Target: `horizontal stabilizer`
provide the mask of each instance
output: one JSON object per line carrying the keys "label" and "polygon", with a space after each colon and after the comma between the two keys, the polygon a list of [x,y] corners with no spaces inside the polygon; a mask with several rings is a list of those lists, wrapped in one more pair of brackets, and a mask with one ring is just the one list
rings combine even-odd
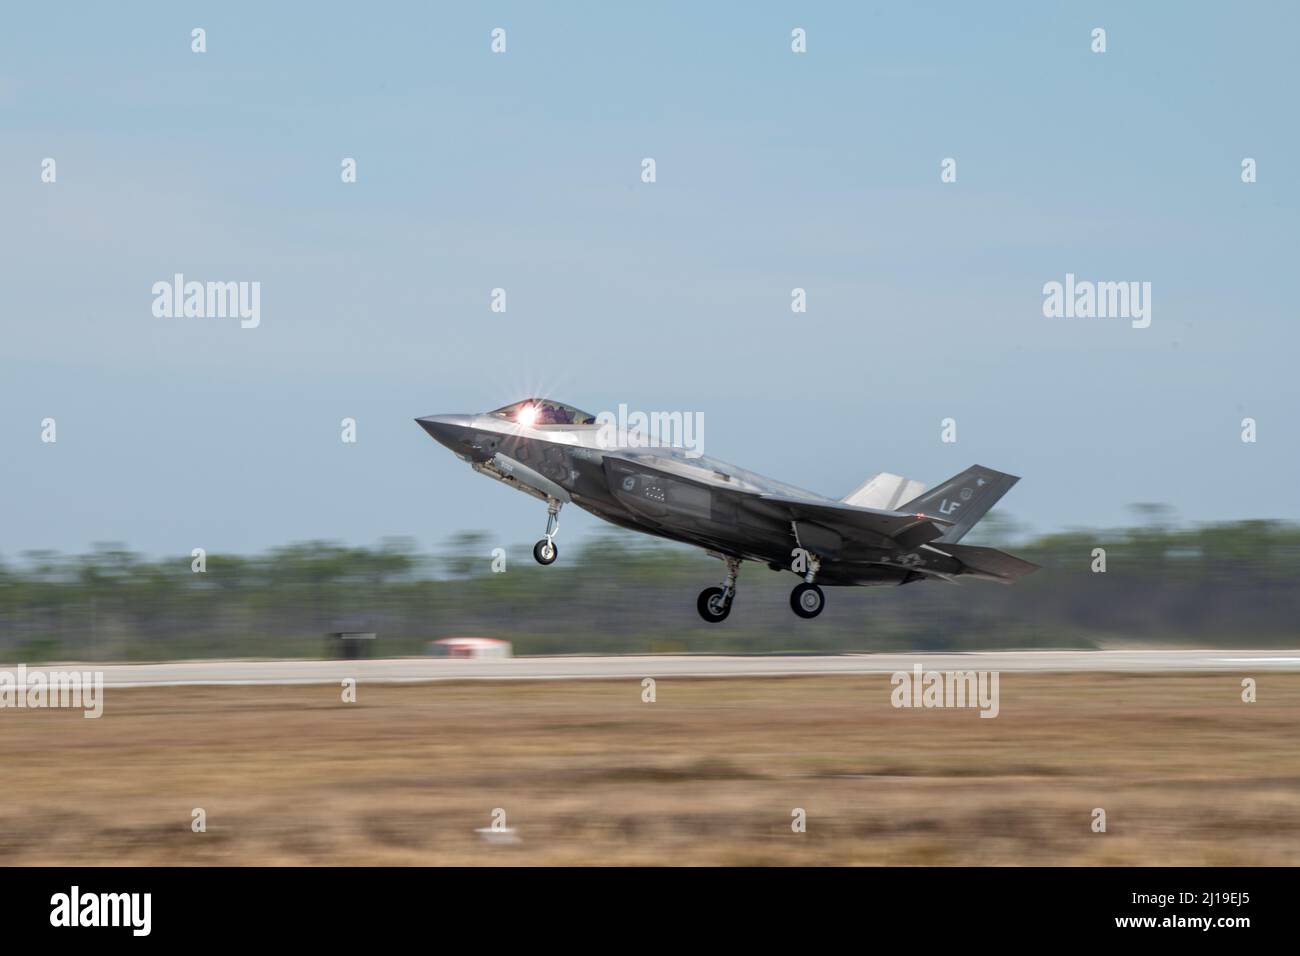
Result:
{"label": "horizontal stabilizer", "polygon": [[1035,571],[1039,566],[997,549],[986,547],[935,542],[930,546],[962,562],[963,567],[961,575],[971,575],[1004,583],[1010,583]]}

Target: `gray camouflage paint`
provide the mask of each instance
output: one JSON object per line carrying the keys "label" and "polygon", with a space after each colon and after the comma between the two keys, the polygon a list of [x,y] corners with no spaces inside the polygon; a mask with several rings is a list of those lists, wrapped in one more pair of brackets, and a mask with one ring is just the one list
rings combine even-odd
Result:
{"label": "gray camouflage paint", "polygon": [[527,425],[487,412],[475,415],[435,415],[416,419],[426,432],[481,473],[544,500],[574,505],[615,525],[700,547],[716,555],[766,564],[774,570],[795,570],[797,549],[803,548],[821,562],[814,580],[824,585],[897,585],[933,577],[970,576],[1007,583],[1034,570],[1036,566],[994,549],[959,545],[959,541],[1019,478],[976,465],[891,511],[854,507],[707,457],[688,457],[680,448],[602,448],[598,425]]}

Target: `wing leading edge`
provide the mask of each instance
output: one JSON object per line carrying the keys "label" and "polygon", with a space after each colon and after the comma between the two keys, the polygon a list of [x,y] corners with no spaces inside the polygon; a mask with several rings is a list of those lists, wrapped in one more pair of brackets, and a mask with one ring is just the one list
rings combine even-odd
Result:
{"label": "wing leading edge", "polygon": [[903,549],[911,549],[942,537],[952,522],[939,517],[917,513],[910,514],[862,507],[830,501],[816,501],[777,495],[758,495],[752,501],[768,506],[784,509],[793,523],[811,523],[832,529],[845,538],[860,539],[869,544],[882,544]]}

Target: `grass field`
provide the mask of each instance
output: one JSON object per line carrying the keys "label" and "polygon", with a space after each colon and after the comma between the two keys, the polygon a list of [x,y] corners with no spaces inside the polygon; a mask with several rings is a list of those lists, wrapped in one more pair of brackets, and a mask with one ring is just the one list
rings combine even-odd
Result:
{"label": "grass field", "polygon": [[[1300,864],[1300,751],[1295,734],[1300,706],[1300,674],[1260,674],[1258,703],[1242,703],[1239,675],[1001,675],[1001,716],[982,720],[974,710],[895,710],[887,676],[658,681],[656,703],[643,703],[640,682],[530,682],[360,686],[357,703],[343,703],[337,686],[161,688],[107,691],[104,717],[86,721],[78,711],[0,710],[4,784],[0,791],[0,852],[7,864],[1262,864]],[[483,838],[494,808],[504,809],[516,842]],[[1108,833],[1092,833],[1092,810],[1105,809]],[[191,832],[192,809],[206,811],[207,833]],[[791,831],[792,809],[806,810],[807,832]]]}

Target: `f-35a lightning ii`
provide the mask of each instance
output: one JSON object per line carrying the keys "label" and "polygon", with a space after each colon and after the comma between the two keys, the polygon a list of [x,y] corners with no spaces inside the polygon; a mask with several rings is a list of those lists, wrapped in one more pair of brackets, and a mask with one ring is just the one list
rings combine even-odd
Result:
{"label": "f-35a lightning ii", "polygon": [[804,579],[791,592],[791,608],[800,618],[816,618],[826,603],[820,585],[900,585],[928,579],[974,578],[1009,583],[1035,570],[1036,566],[999,550],[957,543],[1019,478],[975,465],[926,492],[921,483],[886,473],[876,475],[840,501],[833,500],[676,447],[614,447],[596,417],[559,402],[533,397],[484,414],[431,416],[415,419],[428,433],[479,472],[547,502],[547,530],[532,552],[543,566],[556,561],[559,510],[569,502],[615,525],[700,547],[726,562],[725,581],[700,593],[696,606],[705,622],[722,622],[730,612],[742,560],[762,563],[774,570],[792,570]]}

